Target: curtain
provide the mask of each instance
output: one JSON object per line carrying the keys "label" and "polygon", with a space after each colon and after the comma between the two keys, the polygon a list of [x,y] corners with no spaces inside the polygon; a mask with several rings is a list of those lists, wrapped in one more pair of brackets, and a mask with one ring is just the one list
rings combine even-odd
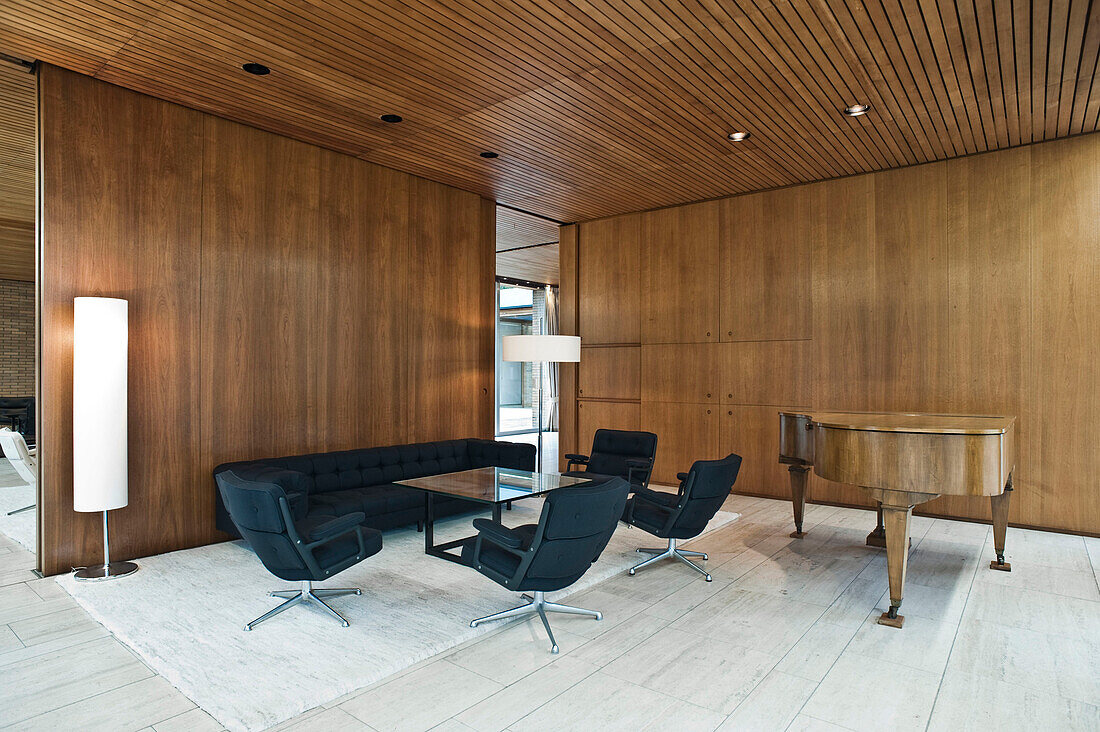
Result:
{"label": "curtain", "polygon": [[[547,431],[558,431],[559,415],[559,365],[555,363],[549,363],[549,411],[547,421]],[[558,335],[560,331],[558,300],[558,287],[551,287],[546,290],[546,310],[545,335]]]}

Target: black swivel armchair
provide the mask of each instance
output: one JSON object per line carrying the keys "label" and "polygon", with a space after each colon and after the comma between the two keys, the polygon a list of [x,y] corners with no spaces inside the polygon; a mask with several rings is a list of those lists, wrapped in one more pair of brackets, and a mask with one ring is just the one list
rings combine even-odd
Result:
{"label": "black swivel armchair", "polygon": [[[629,482],[631,490],[648,486],[657,447],[657,435],[650,432],[598,429],[594,435],[591,455],[567,454],[567,470],[563,475],[601,480],[607,477],[621,477]],[[584,466],[584,470],[573,470],[575,466]]]}
{"label": "black swivel armchair", "polygon": [[258,624],[298,604],[313,604],[337,619],[345,628],[350,624],[322,599],[361,593],[358,588],[314,589],[311,582],[325,580],[379,552],[382,547],[381,532],[360,526],[365,514],[352,513],[337,517],[304,518],[305,498],[293,492],[289,495],[280,484],[279,470],[253,480],[246,480],[229,470],[215,476],[223,501],[234,524],[267,569],[282,580],[301,582],[299,590],[272,592],[269,596],[283,598],[285,602],[245,625],[246,632]]}
{"label": "black swivel armchair", "polygon": [[721,460],[696,461],[688,473],[679,473],[678,477],[681,481],[678,493],[674,494],[655,491],[645,488],[637,489],[628,502],[622,520],[658,537],[668,539],[667,548],[638,548],[637,552],[655,555],[628,570],[633,576],[637,570],[667,558],[677,559],[703,574],[709,583],[712,579],[711,575],[692,561],[689,557],[708,558],[706,553],[679,549],[676,542],[698,536],[718,511],[729,494],[740,470],[742,458],[734,453]]}
{"label": "black swivel armchair", "polygon": [[545,599],[545,593],[564,589],[581,578],[607,545],[624,510],[629,492],[627,483],[618,477],[602,483],[560,488],[548,493],[538,523],[509,528],[486,519],[476,519],[473,526],[480,532],[464,546],[462,556],[471,567],[503,586],[516,592],[531,592],[531,600],[528,604],[471,621],[471,628],[485,622],[538,614],[548,634],[553,654],[559,650],[546,614],[552,612],[589,616],[601,621],[601,612],[554,603]]}

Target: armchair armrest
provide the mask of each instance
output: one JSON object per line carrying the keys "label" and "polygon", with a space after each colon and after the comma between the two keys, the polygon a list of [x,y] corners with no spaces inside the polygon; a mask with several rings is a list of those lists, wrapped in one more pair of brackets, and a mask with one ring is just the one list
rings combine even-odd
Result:
{"label": "armchair armrest", "polygon": [[320,517],[313,520],[307,519],[297,523],[297,528],[307,542],[318,542],[335,537],[348,532],[358,527],[365,518],[365,514],[361,512],[354,512],[337,517],[325,519]]}
{"label": "armchair armrest", "polygon": [[689,477],[689,473],[685,472],[681,472],[677,473],[677,479],[681,481],[685,481]]}
{"label": "armchair armrest", "polygon": [[679,495],[655,491],[648,488],[640,487],[635,489],[634,494],[636,499],[652,504],[656,508],[666,511],[670,511],[678,505]]}
{"label": "armchair armrest", "polygon": [[474,528],[478,531],[480,536],[502,547],[512,549],[519,549],[522,545],[522,538],[512,530],[500,524],[495,523],[488,519],[480,518],[473,521]]}
{"label": "armchair armrest", "polygon": [[587,465],[589,461],[589,456],[571,453],[564,455],[568,461],[567,466],[567,471],[572,469],[574,464]]}

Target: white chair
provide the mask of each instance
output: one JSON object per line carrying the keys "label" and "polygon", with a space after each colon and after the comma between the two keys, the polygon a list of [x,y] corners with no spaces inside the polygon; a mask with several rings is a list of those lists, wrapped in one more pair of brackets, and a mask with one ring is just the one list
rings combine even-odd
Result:
{"label": "white chair", "polygon": [[[21,433],[11,431],[9,428],[1,428],[0,433],[0,446],[4,455],[15,469],[18,475],[28,484],[35,487],[37,480],[37,463],[35,451],[29,450]],[[35,504],[33,503],[28,506],[8,512],[9,515],[34,509]]]}

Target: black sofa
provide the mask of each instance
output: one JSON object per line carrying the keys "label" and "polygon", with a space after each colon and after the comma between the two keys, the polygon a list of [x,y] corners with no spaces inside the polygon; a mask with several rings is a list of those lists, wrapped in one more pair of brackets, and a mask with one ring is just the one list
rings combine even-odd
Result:
{"label": "black sofa", "polygon": [[[395,485],[393,481],[492,466],[528,470],[535,470],[535,449],[533,445],[470,438],[227,463],[216,466],[213,475],[229,469],[245,480],[265,480],[277,484],[286,492],[295,521],[310,517],[336,517],[358,512],[366,515],[361,526],[383,530],[409,525],[423,520],[425,496],[422,491]],[[483,504],[437,496],[434,501],[434,516],[438,518],[486,508]],[[240,536],[215,485],[216,528],[236,538]]]}

